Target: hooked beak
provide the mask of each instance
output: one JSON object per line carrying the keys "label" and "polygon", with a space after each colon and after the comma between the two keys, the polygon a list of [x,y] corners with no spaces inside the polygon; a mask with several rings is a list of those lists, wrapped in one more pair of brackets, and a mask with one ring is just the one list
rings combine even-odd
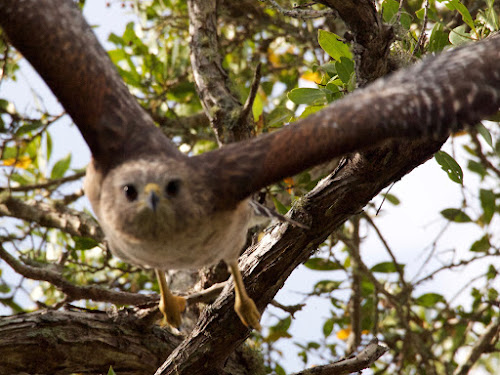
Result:
{"label": "hooked beak", "polygon": [[146,194],[146,198],[148,207],[153,211],[156,211],[158,204],[160,200],[160,188],[157,184],[153,183],[150,183],[146,185],[144,190]]}

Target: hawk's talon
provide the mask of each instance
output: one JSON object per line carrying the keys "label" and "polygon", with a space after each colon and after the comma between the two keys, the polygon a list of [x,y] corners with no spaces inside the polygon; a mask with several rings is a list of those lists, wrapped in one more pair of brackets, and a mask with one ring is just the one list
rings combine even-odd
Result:
{"label": "hawk's talon", "polygon": [[259,331],[261,330],[260,319],[261,316],[253,300],[247,295],[239,268],[237,262],[232,262],[228,264],[234,281],[235,289],[235,303],[234,308],[237,314],[244,325]]}
{"label": "hawk's talon", "polygon": [[186,304],[186,300],[184,297],[171,295],[163,298],[163,294],[160,299],[159,305],[159,309],[162,313],[167,324],[176,328],[179,328],[182,322],[181,313],[185,310]]}
{"label": "hawk's talon", "polygon": [[261,316],[253,300],[247,296],[244,299],[236,298],[234,308],[240,319],[244,325],[248,327],[256,330],[261,331],[262,328],[260,324],[260,320]]}
{"label": "hawk's talon", "polygon": [[181,313],[185,310],[186,306],[186,298],[179,296],[174,296],[170,291],[167,284],[164,272],[160,270],[155,270],[159,285],[160,289],[160,296],[159,309],[162,313],[167,324],[176,328],[179,328],[182,323]]}

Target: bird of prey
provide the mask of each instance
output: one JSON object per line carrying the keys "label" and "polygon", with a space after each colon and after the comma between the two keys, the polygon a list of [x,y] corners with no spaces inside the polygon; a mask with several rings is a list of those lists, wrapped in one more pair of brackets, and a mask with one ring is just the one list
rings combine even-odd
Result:
{"label": "bird of prey", "polygon": [[[131,95],[78,9],[71,0],[3,0],[0,4],[0,24],[11,42],[28,60],[44,79],[80,130],[94,157],[87,170],[85,190],[109,242],[112,252],[127,262],[156,269],[161,288],[161,308],[170,324],[179,326],[185,302],[183,298],[172,295],[165,281],[163,270],[173,268],[197,268],[224,260],[228,265],[234,279],[236,296],[235,309],[244,324],[259,330],[260,313],[245,291],[237,262],[252,218],[251,195],[263,187],[340,155],[370,147],[394,137],[440,136],[460,129],[498,111],[500,102],[500,37],[496,36],[429,58],[414,66],[391,75],[353,93],[305,119],[285,127],[281,130],[193,157],[183,154],[162,133]],[[466,71],[469,79],[462,79]]]}

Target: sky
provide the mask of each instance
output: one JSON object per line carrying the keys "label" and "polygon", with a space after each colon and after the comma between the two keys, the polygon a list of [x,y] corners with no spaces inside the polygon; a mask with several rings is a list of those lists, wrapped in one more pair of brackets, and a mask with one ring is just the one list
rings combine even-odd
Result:
{"label": "sky", "polygon": [[[436,234],[440,232],[444,224],[439,212],[443,209],[452,207],[456,208],[460,207],[463,197],[460,186],[450,181],[433,158],[395,184],[390,193],[397,196],[401,201],[400,206],[393,206],[386,201],[376,222],[395,254],[399,262],[407,264],[406,273],[410,279],[417,273],[430,245]],[[53,113],[61,112],[61,107],[44,83],[27,63],[23,61],[18,83],[4,82],[0,87],[0,96],[12,98],[17,107],[21,111],[32,108],[32,92],[38,92],[43,100],[43,105]],[[105,1],[88,1],[83,14],[91,25],[100,25],[94,30],[105,48],[112,48],[107,42],[107,37],[111,31],[120,34],[127,23],[134,18],[129,9],[123,10],[116,4],[109,8],[105,7]],[[54,147],[53,161],[73,152],[72,168],[80,168],[86,166],[90,158],[89,150],[75,126],[66,117],[51,128]],[[303,310],[296,313],[291,329],[295,341],[313,341],[322,339],[322,325],[325,319],[329,317],[330,303],[318,298],[311,298]],[[310,292],[314,283],[320,280],[339,277],[335,273],[315,272],[301,266],[290,277],[283,288],[276,297],[277,301],[285,305],[291,305],[302,302],[306,293]],[[448,297],[453,296],[458,289],[483,270],[484,264],[479,263],[464,270],[443,273],[422,286],[418,291],[422,294],[431,291],[441,293]],[[457,258],[466,253],[472,242],[482,236],[473,224],[459,224],[446,233],[440,241],[440,251],[445,249],[439,257],[447,259],[454,251]],[[368,237],[362,248],[362,256],[368,267],[389,259],[382,245],[371,231],[363,230]],[[285,354],[281,362],[287,371],[297,371],[303,368],[301,361],[296,355],[297,347],[287,340],[276,344]],[[455,147],[457,159],[464,169],[464,181],[473,193],[478,183],[476,176],[466,170],[463,153],[460,147]],[[270,324],[276,321],[276,315],[283,316],[282,312],[270,306],[263,317],[263,325]],[[425,267],[427,271],[440,266],[439,261],[433,261]],[[462,303],[467,301],[468,297],[466,293],[455,302]],[[452,153],[451,141],[443,147],[447,152]],[[465,139],[456,138],[455,143],[464,143]],[[379,197],[373,200],[378,207],[381,201]],[[321,362],[320,358],[313,358],[312,364]],[[492,225],[500,225],[497,214],[497,222]]]}

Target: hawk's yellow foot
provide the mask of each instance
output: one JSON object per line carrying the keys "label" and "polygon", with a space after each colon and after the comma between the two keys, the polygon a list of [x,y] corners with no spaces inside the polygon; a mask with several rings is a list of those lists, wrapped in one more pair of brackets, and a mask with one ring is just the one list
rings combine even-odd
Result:
{"label": "hawk's yellow foot", "polygon": [[158,281],[160,289],[160,296],[159,309],[163,314],[165,319],[168,324],[178,329],[182,323],[181,314],[185,309],[186,305],[186,301],[184,297],[178,296],[173,295],[168,287],[165,276],[164,272],[160,270],[156,269],[155,271]]}
{"label": "hawk's yellow foot", "polygon": [[251,328],[261,331],[260,318],[261,316],[253,300],[247,295],[243,282],[239,268],[237,262],[233,262],[229,264],[230,271],[233,276],[235,287],[235,304],[234,308],[236,312],[240,318],[243,324]]}

